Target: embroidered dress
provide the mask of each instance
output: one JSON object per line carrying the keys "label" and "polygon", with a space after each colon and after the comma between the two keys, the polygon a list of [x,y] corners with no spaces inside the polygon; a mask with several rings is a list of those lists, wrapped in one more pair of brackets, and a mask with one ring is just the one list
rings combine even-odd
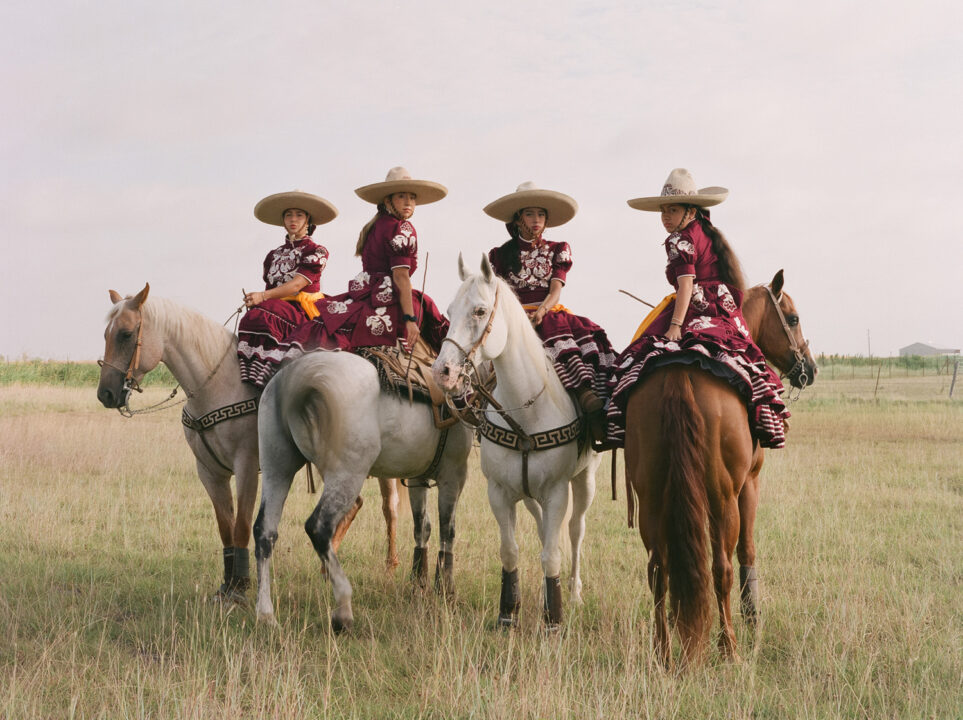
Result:
{"label": "embroidered dress", "polygon": [[[351,281],[347,292],[336,296],[329,296],[316,303],[321,316],[299,328],[290,341],[292,346],[315,345],[318,337],[329,334],[337,340],[342,349],[352,350],[360,347],[391,346],[404,334],[403,312],[392,276],[392,269],[406,267],[413,274],[417,267],[417,237],[415,229],[409,221],[403,221],[381,211],[371,229],[362,251],[362,271]],[[413,309],[423,338],[437,352],[448,329],[448,323],[431,298],[417,290],[412,290]]]}
{"label": "embroidered dress", "polygon": [[673,363],[694,364],[728,381],[745,399],[752,433],[763,447],[780,448],[786,443],[782,419],[790,416],[779,394],[783,389],[781,382],[751,338],[741,311],[742,292],[723,283],[719,276],[718,261],[709,238],[698,222],[693,222],[680,232],[671,234],[664,243],[668,259],[665,276],[677,290],[680,276],[694,275],[693,293],[683,323],[681,340],[669,341],[665,338],[676,304],[672,300],[644,331],[640,337],[621,353],[615,362],[610,381],[611,401],[608,411],[608,439],[623,446],[625,433],[625,412],[630,394],[638,381],[654,368]]}
{"label": "embroidered dress", "polygon": [[[286,339],[301,324],[308,320],[308,315],[298,302],[273,298],[249,309],[240,321],[238,329],[238,356],[242,381],[263,387],[274,373],[288,352]],[[328,251],[306,236],[294,242],[286,237],[284,244],[268,253],[263,263],[263,278],[266,290],[274,289],[299,275],[310,281],[302,290],[303,294],[320,292],[320,277],[328,259]],[[332,340],[318,334],[315,347],[334,347]]]}
{"label": "embroidered dress", "polygon": [[[564,386],[572,391],[589,385],[603,400],[607,395],[607,383],[609,370],[615,358],[615,353],[603,329],[587,318],[574,315],[559,305],[545,314],[541,324],[535,328]],[[510,241],[490,251],[489,258],[495,272],[513,288],[524,306],[537,306],[548,296],[552,278],[564,282],[573,263],[571,250],[567,243],[540,239],[536,244],[520,239]],[[519,270],[512,270],[510,260],[514,252],[518,253],[520,264]]]}

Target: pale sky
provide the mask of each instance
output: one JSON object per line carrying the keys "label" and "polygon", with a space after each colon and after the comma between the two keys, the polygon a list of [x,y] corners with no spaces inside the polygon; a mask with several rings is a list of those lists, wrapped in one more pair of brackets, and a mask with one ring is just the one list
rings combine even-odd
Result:
{"label": "pale sky", "polygon": [[742,260],[750,285],[767,281],[782,267],[814,352],[889,355],[916,341],[963,348],[963,246],[956,209],[963,195],[963,5],[957,2],[840,1],[646,2],[640,0],[437,2],[258,2],[4,0],[0,12],[0,235],[3,245],[1,356],[88,360],[101,356],[109,287],[128,295],[144,287],[224,321],[241,303],[241,289],[262,289],[261,260],[283,240],[283,230],[255,221],[252,207],[265,195],[296,188],[324,196],[341,214],[313,236],[332,254],[321,284],[326,293],[342,292],[361,266],[353,252],[359,229],[373,212],[352,189],[381,180],[395,164],[449,187],[449,198],[415,211],[421,266],[412,283],[420,288],[427,254],[427,292],[445,309],[455,293],[458,251],[476,268],[482,253],[506,240],[504,228],[481,209],[525,180],[574,196],[581,208],[573,221],[545,235],[571,244],[575,260],[562,303],[606,328],[617,350],[625,345],[646,309],[617,291],[622,288],[655,303],[668,292],[659,215],[631,210],[626,199],[657,194],[672,167],[687,167],[701,186],[722,185],[731,195],[712,215]]}

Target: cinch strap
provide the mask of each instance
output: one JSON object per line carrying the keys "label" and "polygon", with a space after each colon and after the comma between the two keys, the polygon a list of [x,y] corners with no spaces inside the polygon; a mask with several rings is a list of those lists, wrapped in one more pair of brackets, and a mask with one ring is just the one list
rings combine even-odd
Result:
{"label": "cinch strap", "polygon": [[642,336],[645,331],[671,302],[676,299],[676,294],[672,293],[664,298],[657,306],[652,309],[639,326],[629,344],[633,344]]}
{"label": "cinch strap", "polygon": [[320,292],[312,293],[302,291],[297,294],[280,298],[281,300],[299,303],[302,309],[311,321],[320,315],[320,311],[316,307],[315,303],[319,300],[325,298],[324,294]]}

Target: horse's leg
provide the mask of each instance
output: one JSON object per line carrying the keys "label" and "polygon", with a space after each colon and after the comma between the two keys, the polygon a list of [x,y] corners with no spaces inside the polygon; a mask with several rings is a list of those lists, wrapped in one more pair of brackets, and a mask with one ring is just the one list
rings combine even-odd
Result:
{"label": "horse's leg", "polygon": [[363,505],[363,499],[360,494],[356,499],[354,503],[345,516],[337,526],[331,541],[331,544],[334,551],[337,552],[346,534],[357,514]]}
{"label": "horse's leg", "polygon": [[426,590],[428,586],[428,566],[427,557],[428,543],[431,531],[431,525],[427,510],[427,488],[422,486],[409,487],[409,499],[411,507],[413,523],[414,547],[411,575],[415,590],[422,591]]}
{"label": "horse's leg", "polygon": [[733,568],[731,559],[738,538],[740,521],[737,497],[729,496],[724,501],[719,517],[710,517],[710,535],[713,558],[713,578],[720,620],[720,634],[718,642],[719,648],[723,656],[728,659],[739,660],[736,651],[736,640],[731,615],[731,610],[729,598],[733,582]]}
{"label": "horse's leg", "polygon": [[572,553],[569,585],[571,598],[573,602],[578,604],[582,602],[581,594],[582,586],[580,575],[580,565],[581,547],[585,531],[585,516],[587,511],[594,499],[596,488],[596,471],[602,456],[593,453],[588,462],[588,466],[574,477],[572,481],[572,511],[568,527]]}
{"label": "horse's leg", "polygon": [[758,502],[759,486],[759,475],[764,461],[764,451],[758,447],[753,455],[752,466],[740,493],[739,498],[740,524],[739,539],[736,551],[740,566],[740,590],[742,614],[749,627],[755,627],[757,621],[759,604],[758,585],[755,564],[754,526]]}
{"label": "horse's leg", "polygon": [[541,505],[535,500],[532,498],[526,497],[521,500],[534,519],[536,523],[537,532],[540,542],[544,543],[543,513]]}
{"label": "horse's leg", "polygon": [[305,523],[304,527],[322,563],[331,582],[334,599],[334,609],[331,615],[331,627],[336,634],[350,629],[353,623],[353,614],[351,606],[352,589],[350,583],[341,567],[332,544],[332,539],[338,525],[353,506],[361,491],[365,477],[364,473],[350,473],[345,470],[326,473],[324,489],[315,509]]}
{"label": "horse's leg", "polygon": [[435,587],[449,600],[454,597],[453,563],[454,559],[453,553],[455,537],[455,515],[457,503],[467,478],[467,463],[463,461],[453,470],[439,473],[438,484],[439,540],[440,546],[436,568]]}
{"label": "horse's leg", "polygon": [[399,501],[398,478],[378,478],[379,482],[382,500],[382,510],[386,525],[387,550],[386,561],[386,571],[392,572],[399,564],[396,544],[397,526],[397,517]]}
{"label": "horse's leg", "polygon": [[235,519],[233,526],[233,550],[232,577],[229,583],[236,593],[243,595],[250,586],[249,546],[252,530],[252,525],[259,484],[259,470],[257,452],[249,452],[234,462],[237,503]]}
{"label": "horse's leg", "polygon": [[243,602],[243,591],[237,594],[234,587],[234,500],[230,484],[231,476],[221,471],[213,472],[197,458],[196,466],[199,478],[212,503],[219,536],[221,541],[224,567],[224,581],[216,593],[216,597],[227,600]]}
{"label": "horse's leg", "polygon": [[561,527],[568,509],[569,493],[569,481],[557,481],[545,498],[543,505],[544,538],[541,556],[543,572],[545,580],[544,615],[545,624],[550,629],[556,629],[562,622],[562,602],[560,580],[561,552],[560,543]]}
{"label": "horse's leg", "polygon": [[520,601],[517,564],[518,560],[518,547],[515,537],[516,515],[516,500],[510,497],[504,488],[489,479],[488,484],[488,494],[489,504],[500,528],[500,557],[503,569],[502,574],[499,610],[497,621],[498,626],[508,628],[517,627]]}

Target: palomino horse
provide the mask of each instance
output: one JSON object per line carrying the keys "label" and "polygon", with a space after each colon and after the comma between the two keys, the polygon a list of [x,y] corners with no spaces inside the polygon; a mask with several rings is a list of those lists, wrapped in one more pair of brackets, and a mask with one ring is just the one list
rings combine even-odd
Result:
{"label": "palomino horse", "polygon": [[[672,656],[665,602],[667,591],[682,643],[684,665],[702,660],[709,630],[713,581],[721,627],[718,645],[724,657],[737,658],[729,601],[733,578],[731,558],[738,541],[744,616],[754,625],[756,613],[755,549],[752,538],[763,452],[751,435],[745,402],[729,383],[694,365],[664,365],[643,376],[629,399],[626,414],[625,458],[627,479],[638,498],[637,518],[640,534],[649,553],[648,580],[655,599],[654,644],[659,660],[668,668]],[[751,288],[745,295],[743,310],[748,330],[768,360],[787,375],[792,385],[800,389],[813,382],[817,369],[803,336],[793,301],[783,290],[783,270],[778,271],[770,285]],[[712,551],[712,576],[710,580],[705,544],[705,529],[708,524]]]}
{"label": "palomino horse", "polygon": [[488,481],[488,500],[500,527],[502,579],[498,624],[509,628],[517,623],[519,607],[518,570],[518,546],[515,539],[516,505],[521,499],[535,518],[542,545],[542,565],[545,579],[544,618],[549,628],[557,627],[562,620],[560,531],[568,509],[570,486],[574,503],[568,529],[573,550],[569,587],[574,602],[581,601],[580,550],[585,528],[585,514],[595,495],[595,473],[600,459],[586,441],[581,417],[558,377],[528,317],[511,288],[495,275],[487,257],[482,256],[481,275],[469,274],[459,256],[459,273],[463,283],[448,310],[452,324],[432,371],[437,383],[450,394],[464,393],[478,362],[493,364],[498,382],[481,426],[481,468]]}
{"label": "palomino horse", "polygon": [[431,407],[382,389],[377,370],[369,361],[344,351],[306,354],[282,368],[263,391],[258,421],[262,479],[262,504],[254,527],[258,583],[257,613],[260,620],[275,623],[271,592],[270,561],[283,508],[294,474],[306,462],[313,462],[324,476],[324,489],[313,512],[304,525],[332,585],[335,600],[330,622],[335,633],[347,630],[352,626],[351,586],[339,562],[332,537],[339,522],[349,512],[367,476],[415,478],[408,490],[414,523],[415,546],[412,574],[418,588],[427,586],[427,544],[431,529],[426,508],[428,479],[437,480],[441,547],[435,577],[436,586],[447,595],[453,593],[453,558],[455,506],[467,477],[467,460],[472,438],[470,429],[458,424],[440,431],[435,425]]}
{"label": "palomino horse", "polygon": [[[213,504],[224,556],[224,582],[218,592],[219,597],[242,603],[250,582],[248,546],[258,485],[257,392],[252,386],[241,382],[236,352],[236,337],[224,327],[195,312],[164,299],[148,299],[149,283],[137,296],[124,298],[111,289],[110,297],[113,304],[105,333],[106,344],[97,396],[105,407],[126,410],[130,393],[148,372],[164,361],[188,397],[183,416],[186,439],[195,456],[198,475]],[[382,482],[383,509],[387,523],[388,545],[387,567],[392,570],[398,563],[395,543],[398,495],[393,481]],[[237,506],[235,511],[230,482],[232,474],[236,477]],[[341,527],[342,536],[351,519]],[[361,508],[359,497],[353,512]]]}

